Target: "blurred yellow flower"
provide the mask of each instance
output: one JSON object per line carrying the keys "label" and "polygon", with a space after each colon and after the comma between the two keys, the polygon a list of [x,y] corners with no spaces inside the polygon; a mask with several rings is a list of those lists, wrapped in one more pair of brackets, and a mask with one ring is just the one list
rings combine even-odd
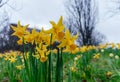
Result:
{"label": "blurred yellow flower", "polygon": [[75,61],[81,58],[83,56],[81,55],[77,55],[74,59]]}
{"label": "blurred yellow flower", "polygon": [[76,61],[79,59],[76,57],[73,59]]}
{"label": "blurred yellow flower", "polygon": [[108,55],[112,58],[114,55],[115,54],[111,53]]}
{"label": "blurred yellow flower", "polygon": [[5,56],[4,60],[7,60],[5,61],[9,60],[10,57],[9,56]]}
{"label": "blurred yellow flower", "polygon": [[107,48],[108,45],[104,44],[105,45],[102,44],[100,45],[99,46],[100,49],[104,49]]}
{"label": "blurred yellow flower", "polygon": [[99,59],[100,55],[100,53],[98,53],[94,55],[93,58],[95,59]]}
{"label": "blurred yellow flower", "polygon": [[3,56],[3,54],[0,54],[0,58],[4,57]]}
{"label": "blurred yellow flower", "polygon": [[57,49],[54,49],[53,51],[56,55],[57,53]]}
{"label": "blurred yellow flower", "polygon": [[110,77],[113,73],[109,71],[106,73],[107,78],[108,77]]}
{"label": "blurred yellow flower", "polygon": [[13,63],[17,60],[16,57],[12,57],[9,59],[11,63]]}
{"label": "blurred yellow flower", "polygon": [[80,51],[83,53],[87,51],[87,46],[84,46],[80,48]]}
{"label": "blurred yellow flower", "polygon": [[78,49],[76,44],[72,44],[66,47],[66,49],[67,51],[73,53],[74,54],[80,50]]}
{"label": "blurred yellow flower", "polygon": [[111,43],[111,47],[114,48],[115,48],[115,44],[113,43]]}
{"label": "blurred yellow flower", "polygon": [[75,67],[71,67],[70,69],[73,73],[74,71],[75,73],[76,69]]}
{"label": "blurred yellow flower", "polygon": [[86,77],[86,73],[84,71],[83,76],[85,79]]}
{"label": "blurred yellow flower", "polygon": [[120,43],[118,43],[117,46],[118,49],[120,49]]}
{"label": "blurred yellow flower", "polygon": [[88,50],[97,49],[95,48],[97,47],[93,46],[89,45],[91,46],[87,46],[87,50]]}
{"label": "blurred yellow flower", "polygon": [[15,51],[11,51],[9,52],[10,56],[11,56],[16,58],[17,54],[16,55]]}
{"label": "blurred yellow flower", "polygon": [[19,65],[15,67],[19,70],[22,70],[23,69],[23,65]]}
{"label": "blurred yellow flower", "polygon": [[119,56],[117,55],[115,55],[115,59],[119,59]]}
{"label": "blurred yellow flower", "polygon": [[101,52],[104,52],[104,49],[101,49]]}
{"label": "blurred yellow flower", "polygon": [[91,68],[90,65],[87,65],[87,69],[89,70]]}
{"label": "blurred yellow flower", "polygon": [[36,59],[40,59],[40,54],[36,54],[32,56],[36,58]]}

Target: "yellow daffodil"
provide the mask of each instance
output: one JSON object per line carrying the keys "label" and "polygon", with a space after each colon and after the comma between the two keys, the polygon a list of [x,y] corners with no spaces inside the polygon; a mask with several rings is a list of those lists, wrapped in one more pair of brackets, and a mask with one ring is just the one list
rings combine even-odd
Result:
{"label": "yellow daffodil", "polygon": [[47,33],[49,33],[58,34],[58,33],[63,31],[64,29],[63,20],[62,16],[61,16],[57,24],[53,21],[50,21],[50,22],[52,25],[52,29],[44,31]]}
{"label": "yellow daffodil", "polygon": [[[48,30],[44,31],[43,29],[44,33],[52,34],[52,40],[53,40],[57,39],[55,40],[60,41],[64,38],[64,34],[65,35],[63,31],[65,27],[64,27],[63,23],[63,19],[62,16],[61,16],[57,24],[53,21],[50,21],[51,25],[52,23],[52,28]],[[55,39],[53,39],[54,36]]]}
{"label": "yellow daffodil", "polygon": [[61,44],[57,47],[65,47],[66,45],[66,47],[71,45],[75,43],[73,42],[77,39],[78,35],[73,36],[71,35],[69,30],[67,29],[65,33],[65,37],[61,42]]}
{"label": "yellow daffodil", "polygon": [[32,43],[33,45],[34,41],[36,41],[36,37],[37,38],[39,33],[37,32],[35,28],[34,28],[31,33],[28,34],[24,37],[26,42],[31,43]]}
{"label": "yellow daffodil", "polygon": [[29,25],[21,26],[20,21],[19,21],[17,25],[17,27],[13,26],[11,26],[14,31],[15,32],[11,35],[14,35],[20,38],[24,36],[24,35],[29,33],[30,32],[26,31]]}
{"label": "yellow daffodil", "polygon": [[39,58],[41,62],[44,62],[48,59],[47,56],[50,52],[51,51],[48,51],[46,47],[47,47],[47,45],[43,45],[41,42],[41,45],[40,43],[38,47],[36,47],[36,49],[38,54],[33,56],[36,57],[38,60]]}

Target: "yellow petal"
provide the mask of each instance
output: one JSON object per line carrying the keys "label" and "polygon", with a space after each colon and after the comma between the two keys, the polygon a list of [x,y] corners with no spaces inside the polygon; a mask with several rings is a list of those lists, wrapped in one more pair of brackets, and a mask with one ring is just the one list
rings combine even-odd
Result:
{"label": "yellow petal", "polygon": [[18,21],[17,27],[21,27],[20,21]]}
{"label": "yellow petal", "polygon": [[71,36],[70,32],[67,28],[66,31],[65,35],[68,40]]}
{"label": "yellow petal", "polygon": [[53,26],[57,25],[56,24],[54,21],[50,21],[50,22],[52,25]]}
{"label": "yellow petal", "polygon": [[58,22],[58,25],[62,25],[63,19],[63,17],[61,16]]}

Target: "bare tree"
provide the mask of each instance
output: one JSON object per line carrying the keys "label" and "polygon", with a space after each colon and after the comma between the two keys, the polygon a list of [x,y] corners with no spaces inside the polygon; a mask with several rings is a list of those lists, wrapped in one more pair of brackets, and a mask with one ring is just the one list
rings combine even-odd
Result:
{"label": "bare tree", "polygon": [[9,26],[9,18],[6,11],[5,13],[4,11],[4,16],[3,14],[1,18],[0,21],[1,19],[0,24],[0,29],[1,27],[0,32],[0,50],[2,50],[4,46],[6,46],[8,44],[9,36],[8,38]]}
{"label": "bare tree", "polygon": [[120,14],[120,0],[110,0],[111,2],[114,6],[109,5],[111,6],[110,9],[111,12],[109,12],[113,14],[111,15],[114,16],[116,14]]}
{"label": "bare tree", "polygon": [[0,0],[0,7],[1,7],[6,4],[9,0]]}
{"label": "bare tree", "polygon": [[[0,50],[3,50],[4,46],[6,46],[8,43],[8,36],[9,24],[9,20],[8,13],[6,12],[2,12],[4,13],[0,13],[0,29],[1,27],[0,32]],[[0,0],[0,8],[4,6],[6,4],[8,4],[6,3],[10,0]]]}
{"label": "bare tree", "polygon": [[[97,9],[98,11],[97,5],[98,5],[95,0],[69,0],[65,3],[67,4],[65,5],[67,9],[67,15],[66,26],[70,29],[71,33],[76,34],[77,31],[79,34],[79,36],[78,41],[79,45],[83,46],[81,45],[97,45],[100,43],[98,42],[102,42],[103,39],[100,39],[102,40],[96,38],[92,38],[97,36],[101,37],[101,35],[103,36],[102,34],[98,33],[95,33],[98,35],[93,35],[95,34],[94,31],[97,21],[97,16],[98,12]],[[97,40],[101,40],[99,41],[97,41]]]}

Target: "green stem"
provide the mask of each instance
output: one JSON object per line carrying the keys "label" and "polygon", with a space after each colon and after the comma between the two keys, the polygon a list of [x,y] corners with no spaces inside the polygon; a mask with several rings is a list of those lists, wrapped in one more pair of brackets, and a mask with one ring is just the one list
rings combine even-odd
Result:
{"label": "green stem", "polygon": [[49,66],[48,69],[49,67],[48,72],[48,81],[51,82],[51,54],[50,52],[49,59]]}
{"label": "green stem", "polygon": [[58,48],[57,62],[56,65],[56,82],[63,82],[63,62],[62,53],[62,49],[59,50]]}
{"label": "green stem", "polygon": [[68,82],[71,82],[72,80],[72,73],[70,69],[69,68],[69,73]]}
{"label": "green stem", "polygon": [[52,79],[52,69],[51,68],[52,64],[51,60],[51,56],[52,52],[51,54],[52,46],[52,35],[51,33],[50,42],[50,49],[49,60],[48,73],[48,81],[51,82],[52,81],[51,77]]}
{"label": "green stem", "polygon": [[56,69],[56,82],[57,82],[61,81],[59,79],[60,76],[58,75],[60,74],[59,67],[59,48],[58,50],[57,58]]}
{"label": "green stem", "polygon": [[63,82],[63,59],[62,54],[62,50],[61,48],[60,59],[60,74],[61,82]]}

